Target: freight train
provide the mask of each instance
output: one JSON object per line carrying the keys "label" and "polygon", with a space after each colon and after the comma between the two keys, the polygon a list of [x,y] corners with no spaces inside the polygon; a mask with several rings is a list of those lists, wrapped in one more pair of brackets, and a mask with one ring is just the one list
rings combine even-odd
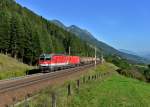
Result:
{"label": "freight train", "polygon": [[[63,69],[77,66],[85,64],[93,63],[95,61],[95,58],[91,57],[85,57],[73,56],[69,56],[61,54],[41,54],[39,58],[39,67],[42,72],[47,71],[54,71],[59,69]],[[99,58],[96,58],[96,60],[100,61],[99,60]]]}

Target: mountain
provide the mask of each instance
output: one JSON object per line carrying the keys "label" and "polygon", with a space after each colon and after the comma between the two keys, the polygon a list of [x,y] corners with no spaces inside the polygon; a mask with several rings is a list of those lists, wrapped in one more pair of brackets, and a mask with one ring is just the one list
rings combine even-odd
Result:
{"label": "mountain", "polygon": [[65,29],[63,28],[66,27],[62,24],[59,24],[59,22],[55,21],[55,24],[48,20],[36,14],[32,11],[16,3],[15,0],[0,0],[0,53],[8,54],[13,57],[28,64],[36,64],[38,60],[39,55],[42,53],[53,53],[68,54],[69,52],[69,47],[71,47],[71,55],[86,56],[94,56],[94,49],[88,45],[85,41],[82,40],[73,33],[69,32]]}
{"label": "mountain", "polygon": [[118,53],[118,51],[114,48],[108,45],[103,42],[96,39],[91,33],[86,30],[80,28],[74,25],[72,25],[68,27],[66,26],[61,22],[57,20],[52,20],[51,22],[59,26],[60,27],[61,27],[67,30],[68,31],[73,33],[81,39],[89,43],[94,46],[98,46],[96,47],[100,50],[103,50],[105,54],[106,53],[108,54],[113,53]]}
{"label": "mountain", "polygon": [[[69,29],[67,30],[74,33],[81,38],[87,39],[85,37],[89,36],[87,37],[95,40],[96,40],[91,33],[86,30],[80,28],[74,25],[69,26],[67,29]],[[84,35],[82,36],[79,35]]]}
{"label": "mountain", "polygon": [[150,52],[139,52],[138,55],[150,60]]}
{"label": "mountain", "polygon": [[95,46],[100,50],[101,50],[106,54],[115,53],[113,54],[117,53],[117,50],[110,46],[101,41],[97,40],[91,33],[86,30],[80,28],[74,25],[70,25],[72,26],[68,27],[68,31],[69,31],[75,34],[79,37],[80,37],[80,39],[84,40],[93,45],[94,46]]}
{"label": "mountain", "polygon": [[143,57],[150,59],[150,54],[148,54]]}
{"label": "mountain", "polygon": [[138,52],[138,53],[127,50],[123,49],[119,49],[119,51],[125,53],[133,55],[139,56],[145,59],[146,60],[150,60],[150,53],[148,52]]}
{"label": "mountain", "polygon": [[[93,47],[96,46],[100,52],[101,51],[102,51],[104,55],[117,54],[115,55],[121,56],[121,57],[126,59],[131,62],[138,63],[150,63],[150,60],[144,59],[146,58],[141,57],[134,53],[125,51],[121,50],[123,51],[120,51],[110,46],[103,42],[96,39],[91,33],[86,30],[74,25],[68,26],[70,27],[65,26],[62,22],[54,20],[56,21],[54,23],[59,26],[61,27],[63,24],[63,28],[73,33],[81,39],[87,42],[93,46]],[[58,22],[59,22],[59,24],[55,23]]]}
{"label": "mountain", "polygon": [[[135,52],[123,49],[119,49],[119,51],[125,53],[133,55],[137,55],[138,57],[138,54]],[[140,56],[141,55],[139,55],[139,56]]]}
{"label": "mountain", "polygon": [[94,47],[96,46],[98,50],[98,53],[103,52],[104,55],[115,54],[122,57],[132,61],[141,63],[146,62],[146,60],[134,55],[123,53],[108,45],[98,40],[89,32],[74,25],[67,27],[62,23],[61,22],[56,20],[50,21],[36,14],[30,10],[25,7],[23,7],[15,2],[14,0],[1,0],[0,3],[0,20],[1,18],[0,25],[0,52],[3,53],[8,54],[28,64],[36,64],[37,61],[40,54],[44,52],[51,53],[68,53],[69,51],[69,47],[71,47],[71,54],[73,55],[86,56],[94,56]]}
{"label": "mountain", "polygon": [[66,29],[66,26],[64,24],[57,20],[53,20],[49,21],[60,27],[64,29]]}
{"label": "mountain", "polygon": [[145,57],[146,58],[150,59],[150,54],[146,54]]}

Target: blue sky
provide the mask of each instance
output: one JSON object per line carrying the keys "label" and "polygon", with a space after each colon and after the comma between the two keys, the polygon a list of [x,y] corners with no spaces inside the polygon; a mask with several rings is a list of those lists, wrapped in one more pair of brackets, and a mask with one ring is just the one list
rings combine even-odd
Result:
{"label": "blue sky", "polygon": [[57,19],[61,21],[66,25],[68,25],[68,26],[73,24],[78,26],[91,32],[94,36],[100,40],[105,42],[110,45],[118,49],[124,49],[136,52],[150,52],[150,19],[150,1],[148,0],[16,0],[18,3],[30,9],[36,13],[48,19],[48,20]]}

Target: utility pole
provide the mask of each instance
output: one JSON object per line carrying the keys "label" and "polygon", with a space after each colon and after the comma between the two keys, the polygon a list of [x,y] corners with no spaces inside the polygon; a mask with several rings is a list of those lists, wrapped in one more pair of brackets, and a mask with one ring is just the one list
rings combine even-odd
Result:
{"label": "utility pole", "polygon": [[96,68],[97,60],[96,62],[97,56],[97,50],[95,46],[95,66]]}
{"label": "utility pole", "polygon": [[71,53],[71,47],[69,45],[69,57]]}
{"label": "utility pole", "polygon": [[68,52],[69,56],[69,60],[67,57],[67,62],[69,65],[70,59],[71,49],[69,45],[69,51],[68,49],[69,53]]}
{"label": "utility pole", "polygon": [[103,54],[101,54],[101,64],[103,64],[105,60]]}

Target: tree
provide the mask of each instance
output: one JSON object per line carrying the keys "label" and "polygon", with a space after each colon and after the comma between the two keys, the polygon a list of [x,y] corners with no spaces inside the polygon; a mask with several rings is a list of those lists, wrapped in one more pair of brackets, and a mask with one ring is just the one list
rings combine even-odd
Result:
{"label": "tree", "polygon": [[33,32],[33,34],[32,39],[33,37],[32,42],[32,47],[33,49],[31,57],[30,64],[34,64],[32,63],[36,64],[37,61],[40,54],[41,54],[41,50],[40,45],[39,36],[38,32],[34,31],[36,32]]}
{"label": "tree", "polygon": [[86,56],[90,56],[94,54],[94,52],[92,48],[85,42],[81,40],[75,35],[69,32],[62,28],[61,28],[47,20],[42,17],[37,15],[33,12],[26,8],[21,6],[14,1],[16,0],[1,0],[0,3],[0,52],[12,54],[10,55],[16,58],[17,58],[25,63],[30,64],[35,64],[37,60],[37,59],[42,52],[48,53],[52,52],[59,53],[69,53],[69,47],[71,47],[71,54],[73,55]]}
{"label": "tree", "polygon": [[1,11],[0,14],[0,20],[1,18],[0,23],[0,51],[6,53],[6,55],[9,49],[10,43],[9,39],[10,41],[10,32],[9,34],[10,30],[10,14],[6,12]]}
{"label": "tree", "polygon": [[18,14],[14,14],[11,19],[11,23],[10,34],[10,44],[11,42],[10,48],[12,56],[14,56],[16,59],[19,52],[20,50],[21,52],[20,48],[22,44],[22,40],[24,33],[23,28],[20,17],[19,18]]}
{"label": "tree", "polygon": [[150,68],[150,63],[148,66],[149,70]]}

